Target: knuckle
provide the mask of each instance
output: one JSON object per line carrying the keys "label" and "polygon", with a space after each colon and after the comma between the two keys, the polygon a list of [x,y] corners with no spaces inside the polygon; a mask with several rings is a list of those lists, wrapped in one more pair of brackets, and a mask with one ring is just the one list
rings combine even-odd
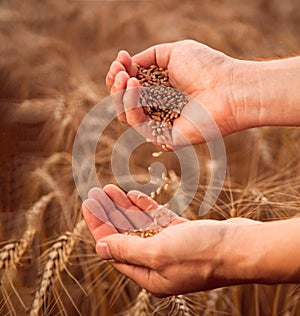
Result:
{"label": "knuckle", "polygon": [[127,121],[129,125],[134,126],[135,124],[135,120],[132,116],[132,114],[127,114]]}
{"label": "knuckle", "polygon": [[144,117],[144,116],[141,112],[140,114],[140,109],[131,109],[133,110],[128,110],[127,119],[128,123],[133,126],[143,123],[145,118]]}
{"label": "knuckle", "polygon": [[127,123],[126,116],[124,113],[118,115],[118,120],[123,123]]}
{"label": "knuckle", "polygon": [[105,80],[106,82],[107,87],[110,88],[112,81],[112,77],[110,73],[109,72],[106,76]]}
{"label": "knuckle", "polygon": [[131,110],[130,109],[127,113],[127,122],[132,126],[139,125],[137,124],[141,123],[139,119],[139,117],[136,112],[137,111]]}

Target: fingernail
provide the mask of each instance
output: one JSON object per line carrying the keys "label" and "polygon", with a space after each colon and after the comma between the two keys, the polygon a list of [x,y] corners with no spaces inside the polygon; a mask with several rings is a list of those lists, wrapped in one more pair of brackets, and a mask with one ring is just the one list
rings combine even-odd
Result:
{"label": "fingernail", "polygon": [[138,200],[143,197],[145,197],[149,196],[144,193],[140,191],[134,190],[132,190],[128,192],[128,195],[135,196],[137,200]]}
{"label": "fingernail", "polygon": [[96,250],[99,257],[105,260],[109,260],[113,258],[111,254],[107,243],[101,241],[97,243]]}
{"label": "fingernail", "polygon": [[139,88],[140,86],[139,82],[137,82],[137,79],[132,77],[128,79],[127,83],[127,87],[130,88],[139,89],[136,91],[140,92]]}
{"label": "fingernail", "polygon": [[109,220],[105,211],[99,202],[94,198],[89,198],[83,202],[83,206],[97,218],[101,221],[107,223],[109,222]]}
{"label": "fingernail", "polygon": [[118,52],[117,59],[119,60],[123,51],[122,50]]}
{"label": "fingernail", "polygon": [[118,54],[119,57],[120,55],[121,54],[125,54],[129,55],[129,53],[125,50],[120,50]]}
{"label": "fingernail", "polygon": [[118,88],[120,85],[121,84],[119,79],[116,78],[114,83],[114,87]]}
{"label": "fingernail", "polygon": [[146,197],[147,195],[142,192],[141,192],[137,190],[132,190],[127,193],[130,195],[132,195],[137,197],[137,199],[140,199],[142,197]]}
{"label": "fingernail", "polygon": [[98,214],[101,209],[99,202],[93,198],[90,198],[90,197],[84,201],[83,204],[90,212],[94,214]]}
{"label": "fingernail", "polygon": [[135,88],[134,84],[132,82],[132,78],[130,78],[129,80],[128,78],[127,84],[127,88]]}

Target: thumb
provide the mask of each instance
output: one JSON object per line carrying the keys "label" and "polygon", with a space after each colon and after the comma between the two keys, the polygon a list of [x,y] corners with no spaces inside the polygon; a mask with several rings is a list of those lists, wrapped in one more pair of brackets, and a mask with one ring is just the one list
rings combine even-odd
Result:
{"label": "thumb", "polygon": [[102,259],[109,260],[114,260],[118,262],[129,264],[144,266],[149,266],[149,262],[153,262],[155,246],[152,240],[148,239],[141,238],[136,236],[125,235],[119,234],[113,234],[102,239],[97,242],[96,249],[97,253]]}
{"label": "thumb", "polygon": [[171,52],[174,47],[175,43],[167,43],[165,44],[161,44],[153,46],[137,54],[132,57],[133,62],[144,67],[148,67],[153,64],[155,64],[159,66],[164,68],[168,68]]}

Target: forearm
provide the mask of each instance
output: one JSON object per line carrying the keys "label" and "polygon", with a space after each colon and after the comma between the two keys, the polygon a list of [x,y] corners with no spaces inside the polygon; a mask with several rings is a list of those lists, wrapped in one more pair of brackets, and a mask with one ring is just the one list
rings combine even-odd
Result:
{"label": "forearm", "polygon": [[236,113],[236,119],[243,123],[243,128],[259,126],[274,125],[280,126],[287,125],[300,126],[300,56],[291,58],[269,61],[254,62],[248,61],[238,61],[233,75],[234,77],[232,101],[235,105]]}
{"label": "forearm", "polygon": [[224,284],[263,283],[269,284],[276,283],[300,283],[300,218],[295,219],[285,220],[249,225],[234,225],[228,231],[224,240],[223,250],[219,266],[215,273],[224,276]]}

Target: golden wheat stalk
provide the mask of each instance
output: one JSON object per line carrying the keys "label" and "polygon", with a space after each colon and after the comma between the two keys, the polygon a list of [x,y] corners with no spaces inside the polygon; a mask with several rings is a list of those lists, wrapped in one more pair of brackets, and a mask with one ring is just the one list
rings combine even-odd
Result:
{"label": "golden wheat stalk", "polygon": [[20,262],[20,260],[30,246],[32,242],[38,226],[38,222],[42,213],[52,199],[54,195],[51,193],[41,197],[32,207],[26,214],[26,221],[27,227],[21,239],[17,241],[5,244],[0,250],[0,270],[9,270],[17,267]]}
{"label": "golden wheat stalk", "polygon": [[178,316],[176,315],[185,316],[192,316],[196,315],[191,306],[195,302],[187,297],[188,296],[182,295],[175,295],[165,298],[161,299],[154,305],[156,305],[154,310],[152,314],[155,315],[160,314],[164,315],[168,310],[168,316]]}
{"label": "golden wheat stalk", "polygon": [[78,239],[81,233],[86,226],[84,220],[80,220],[77,224],[72,232],[67,232],[64,234],[59,236],[56,241],[49,250],[47,250],[48,255],[47,260],[42,273],[40,285],[35,293],[34,299],[32,305],[30,312],[30,316],[38,315],[40,309],[45,302],[46,299],[56,281],[59,280],[62,287],[65,292],[69,298],[72,304],[79,314],[81,314],[79,310],[71,296],[65,287],[60,277],[60,273],[65,270],[69,276],[75,281],[84,293],[86,292],[75,278],[69,271],[67,267],[68,261],[73,250],[77,239]]}
{"label": "golden wheat stalk", "polygon": [[[221,299],[225,299],[226,297],[225,293],[223,288],[217,288],[206,293],[205,298],[206,296],[206,307],[204,312],[203,315],[207,316],[218,311],[218,301]],[[239,297],[235,297],[236,301],[238,301]],[[234,310],[233,312],[235,316],[235,313],[237,311]],[[236,302],[235,306],[237,306],[238,303]]]}
{"label": "golden wheat stalk", "polygon": [[[42,196],[38,201],[34,203],[32,207],[26,214],[26,229],[21,239],[17,241],[11,242],[4,245],[0,250],[0,270],[3,270],[4,272],[0,278],[3,281],[1,287],[1,291],[4,295],[6,299],[6,304],[8,304],[10,310],[13,311],[12,306],[9,295],[7,293],[5,287],[9,286],[13,291],[18,299],[23,308],[26,309],[26,307],[11,278],[11,271],[18,268],[21,259],[29,248],[31,247],[32,243],[38,227],[38,223],[42,213],[53,198],[53,193],[49,193],[49,194]],[[3,277],[6,276],[6,279]]]}
{"label": "golden wheat stalk", "polygon": [[192,314],[190,307],[189,307],[184,295],[177,295],[171,297],[171,310],[169,314],[170,316],[172,315],[177,316],[175,315],[186,316],[191,316]]}
{"label": "golden wheat stalk", "polygon": [[[18,316],[14,306],[11,300],[10,293],[7,292],[6,287],[0,280],[0,286],[3,297],[3,299],[4,300],[0,301],[0,315],[9,315]],[[7,312],[6,313],[5,308],[7,308]]]}
{"label": "golden wheat stalk", "polygon": [[133,306],[127,311],[126,310],[125,316],[147,316],[152,314],[151,311],[151,299],[150,301],[151,294],[147,291],[145,289],[141,289],[141,290],[137,296],[136,300]]}

